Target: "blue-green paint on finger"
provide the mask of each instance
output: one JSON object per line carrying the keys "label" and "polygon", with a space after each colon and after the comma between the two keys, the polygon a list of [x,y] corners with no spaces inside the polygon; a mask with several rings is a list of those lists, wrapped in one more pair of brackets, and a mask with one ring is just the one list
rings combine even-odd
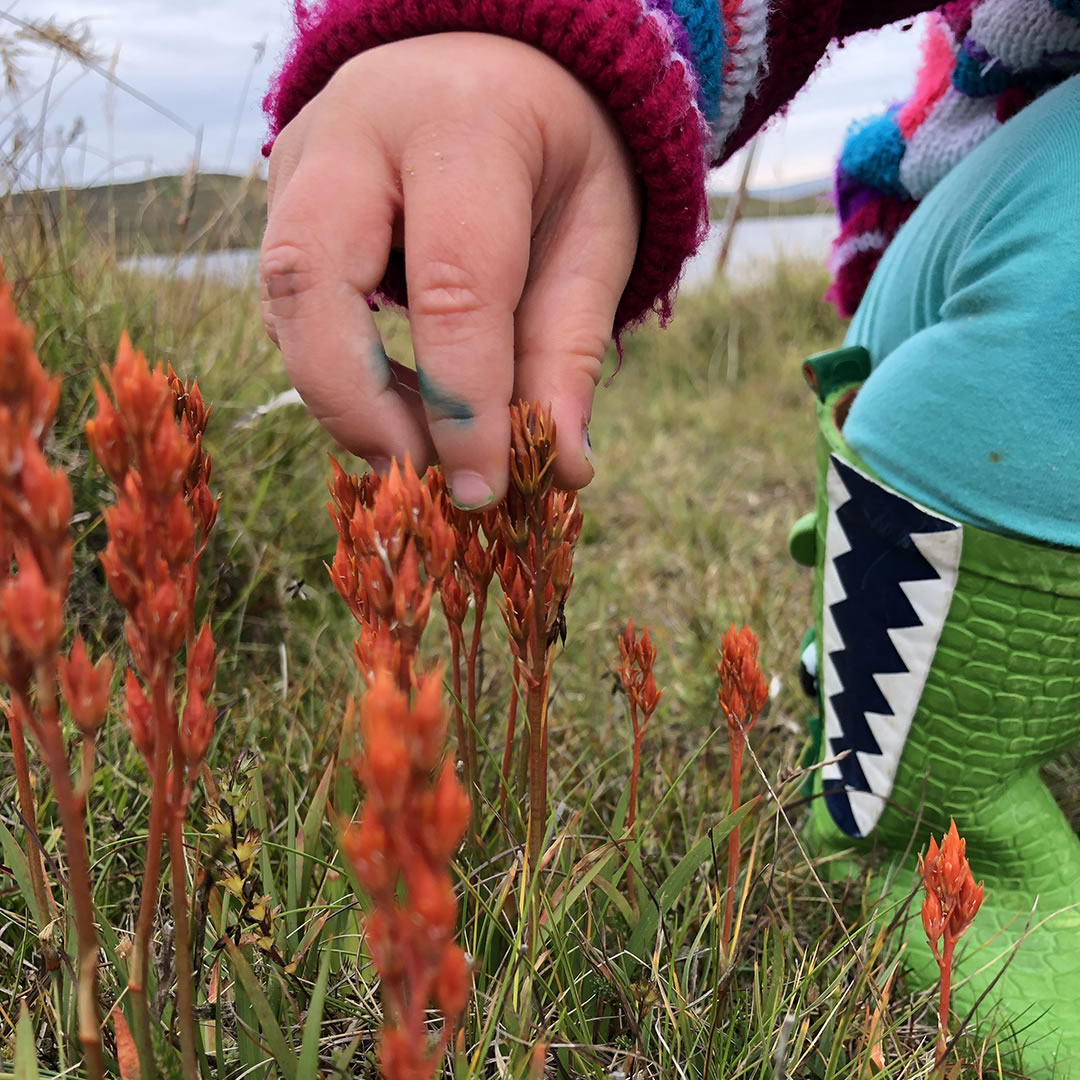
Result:
{"label": "blue-green paint on finger", "polygon": [[474,420],[474,412],[466,402],[446,390],[424,373],[418,363],[416,371],[420,394],[432,420],[452,420],[466,425]]}
{"label": "blue-green paint on finger", "polygon": [[392,378],[392,371],[389,358],[381,342],[375,341],[370,346],[368,352],[369,363],[374,377],[384,388],[390,385]]}

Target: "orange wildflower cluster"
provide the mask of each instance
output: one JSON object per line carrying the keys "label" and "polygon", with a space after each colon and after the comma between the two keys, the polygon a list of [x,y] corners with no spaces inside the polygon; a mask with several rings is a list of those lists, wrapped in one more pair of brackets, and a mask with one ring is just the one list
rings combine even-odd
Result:
{"label": "orange wildflower cluster", "polygon": [[[498,536],[498,509],[490,509],[479,514],[460,510],[444,497],[442,505],[455,536],[455,557],[440,584],[440,600],[450,635],[451,653],[451,672],[455,701],[455,715],[459,753],[464,765],[465,784],[476,810],[478,804],[477,784],[479,764],[476,726],[478,697],[477,672],[484,618],[490,584],[495,571],[495,547]],[[445,482],[441,470],[433,470],[428,481],[434,491],[445,491]],[[466,649],[464,628],[471,601],[473,614],[470,642]],[[463,691],[461,675],[462,659],[465,667],[465,686]]]}
{"label": "orange wildflower cluster", "polygon": [[[639,641],[635,634],[631,619],[618,639],[620,659],[618,675],[627,697],[633,736],[633,749],[627,825],[631,838],[635,827],[641,750],[644,736],[652,715],[658,706],[662,693],[656,686],[653,675],[656,650],[650,640],[648,629],[644,630]],[[632,866],[626,873],[633,896]]]}
{"label": "orange wildflower cluster", "polygon": [[[93,771],[93,741],[106,713],[114,666],[107,658],[91,664],[82,638],[76,633],[67,658],[59,653],[64,630],[64,610],[72,567],[72,543],[69,532],[73,496],[65,473],[48,465],[42,452],[60,401],[60,380],[47,377],[34,351],[32,330],[17,318],[10,287],[0,278],[0,679],[8,688],[10,703],[0,698],[0,706],[9,726],[21,812],[29,830],[36,831],[36,814],[24,738],[28,729],[39,747],[48,770],[63,831],[68,865],[69,892],[75,916],[79,953],[79,1034],[88,1075],[99,1078],[103,1068],[98,1030],[97,975],[98,950],[83,826],[83,805]],[[29,842],[27,854],[40,932],[55,917],[36,840]],[[59,708],[61,693],[84,740],[82,779],[77,788],[72,781]],[[48,967],[59,966],[57,949],[42,937]]]}
{"label": "orange wildflower cluster", "polygon": [[750,729],[768,698],[768,686],[758,665],[758,641],[753,631],[747,625],[736,631],[733,622],[721,639],[721,656],[717,666],[719,682],[718,698],[729,727],[739,734]]}
{"label": "orange wildflower cluster", "polygon": [[[743,751],[745,746],[746,734],[753,726],[768,697],[768,687],[758,663],[758,641],[753,631],[747,625],[737,631],[732,622],[721,640],[720,659],[717,664],[719,703],[726,719],[731,763],[731,809],[733,813],[739,808]],[[721,936],[722,946],[727,953],[730,945],[739,858],[740,830],[736,826],[728,835],[728,876]]]}
{"label": "orange wildflower cluster", "polygon": [[[127,613],[126,636],[134,666],[125,675],[126,722],[133,742],[153,771],[159,745],[163,756],[174,753],[174,777],[182,782],[186,766],[195,768],[205,755],[212,734],[214,713],[207,703],[216,671],[215,650],[208,621],[194,633],[194,600],[200,559],[217,516],[218,502],[209,494],[210,458],[201,449],[208,413],[196,384],[188,389],[173,375],[148,367],[144,355],[123,335],[113,368],[104,372],[112,396],[96,384],[97,412],[86,424],[87,438],[98,461],[116,487],[118,501],[104,513],[109,540],[100,558],[112,593]],[[171,676],[179,650],[186,645],[186,700],[179,725]]]}
{"label": "orange wildflower cluster", "polygon": [[[100,558],[110,590],[126,613],[125,635],[133,665],[125,671],[125,721],[132,741],[143,757],[152,778],[149,834],[129,982],[141,1054],[150,1054],[150,1029],[146,998],[150,944],[157,901],[163,838],[168,835],[177,957],[189,957],[186,872],[182,826],[197,770],[208,750],[217,713],[209,701],[216,673],[216,653],[208,620],[196,632],[194,612],[199,565],[220,505],[208,490],[212,462],[202,446],[209,413],[197,385],[185,385],[173,373],[150,367],[124,334],[113,367],[103,373],[109,389],[96,385],[97,414],[85,424],[92,452],[116,488],[116,503],[103,513],[109,540]],[[178,1015],[190,1019],[194,1001],[191,967],[183,961],[176,966]],[[189,1019],[179,1025],[185,1070],[198,1070],[193,1028]],[[175,673],[181,649],[185,659],[181,710]]]}
{"label": "orange wildflower cluster", "polygon": [[[519,403],[511,407],[510,487],[498,514],[499,537],[495,551],[495,565],[503,593],[501,608],[515,662],[515,683],[523,683],[529,729],[528,760],[529,787],[528,864],[531,871],[538,865],[546,822],[547,798],[547,702],[554,643],[567,635],[563,608],[573,583],[573,553],[582,527],[582,516],[575,493],[553,488],[556,429],[550,410],[535,404]],[[509,752],[515,732],[508,722],[507,747]],[[508,770],[508,754],[504,759],[504,775]]]}
{"label": "orange wildflower cluster", "polygon": [[[329,509],[340,539],[329,572],[336,588],[362,626],[354,656],[367,688],[360,706],[361,751],[352,766],[367,794],[359,821],[344,828],[342,850],[374,905],[366,927],[366,940],[380,980],[385,1019],[380,1039],[380,1068],[386,1080],[428,1080],[436,1071],[467,1000],[470,977],[464,954],[454,943],[458,909],[449,864],[460,844],[470,816],[470,800],[458,780],[453,760],[445,756],[448,718],[442,700],[440,669],[423,676],[416,671],[418,648],[435,590],[450,574],[459,550],[441,483],[420,481],[407,460],[403,470],[394,462],[387,477],[350,477],[334,462]],[[431,1002],[443,1012],[444,1022],[438,1037],[429,1040],[426,1017]]]}
{"label": "orange wildflower cluster", "polygon": [[428,620],[433,592],[449,570],[455,555],[455,538],[445,512],[445,494],[419,479],[407,458],[403,469],[395,461],[384,481],[372,473],[360,479],[348,476],[334,460],[329,511],[338,533],[337,549],[330,570],[331,580],[362,628],[356,644],[356,659],[362,675],[370,683],[377,668],[385,667],[394,672],[403,691],[410,688],[413,661]]}
{"label": "orange wildflower cluster", "polygon": [[919,872],[922,877],[925,894],[921,909],[922,921],[932,953],[939,966],[941,981],[939,1004],[939,1024],[936,1063],[940,1064],[944,1057],[947,1039],[951,975],[955,946],[975,918],[983,899],[983,884],[976,885],[965,851],[967,842],[959,836],[955,823],[951,819],[949,830],[943,837],[940,848],[932,836],[925,856],[919,855]]}
{"label": "orange wildflower cluster", "polygon": [[[470,978],[465,954],[454,942],[457,919],[457,903],[450,874],[450,861],[460,844],[469,820],[470,802],[458,780],[453,761],[445,756],[447,717],[442,701],[441,670],[418,679],[412,704],[387,668],[378,666],[361,703],[359,723],[363,746],[354,769],[368,792],[359,823],[348,827],[343,834],[343,851],[375,907],[366,924],[366,942],[380,979],[385,1020],[380,1042],[380,1067],[386,1080],[428,1080],[436,1071],[467,1000]],[[432,1001],[445,1018],[437,1039],[429,1040],[425,1014]]]}

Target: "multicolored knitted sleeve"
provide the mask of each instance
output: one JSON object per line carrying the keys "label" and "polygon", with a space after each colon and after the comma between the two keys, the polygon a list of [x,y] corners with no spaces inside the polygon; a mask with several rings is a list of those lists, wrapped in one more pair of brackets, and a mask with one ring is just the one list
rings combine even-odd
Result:
{"label": "multicolored knitted sleeve", "polygon": [[833,249],[832,265],[835,276],[829,296],[843,315],[853,315],[887,246],[921,200],[976,145],[1041,94],[1080,70],[1080,0],[951,0],[927,19],[922,65],[912,97],[877,118],[859,125],[847,141],[837,167],[835,194],[842,229]]}
{"label": "multicolored knitted sleeve", "polygon": [[[290,51],[264,102],[274,136],[317,94],[344,62],[366,49],[410,37],[446,31],[474,31],[503,34],[542,49],[562,63],[604,101],[620,127],[635,163],[646,198],[637,261],[617,313],[616,331],[656,310],[665,320],[683,264],[704,236],[707,222],[706,174],[709,163],[718,163],[737,149],[804,84],[833,37],[890,21],[930,6],[919,0],[651,0],[324,0],[312,7],[295,0],[297,30]],[[402,267],[392,266],[383,287],[392,298],[405,299]]]}

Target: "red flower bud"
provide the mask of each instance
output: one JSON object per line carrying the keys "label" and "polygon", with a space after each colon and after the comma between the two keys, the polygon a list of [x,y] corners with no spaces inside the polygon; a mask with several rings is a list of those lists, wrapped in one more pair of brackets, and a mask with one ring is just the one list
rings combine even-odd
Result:
{"label": "red flower bud", "polygon": [[23,447],[20,481],[21,492],[27,506],[30,524],[45,543],[51,546],[61,543],[65,539],[72,512],[72,493],[66,474],[60,469],[53,470],[49,468],[37,444],[28,437]]}
{"label": "red flower bud", "polygon": [[197,688],[191,687],[181,718],[180,731],[180,744],[186,760],[191,765],[197,765],[205,756],[213,732],[214,712],[208,708]]}
{"label": "red flower bud", "polygon": [[193,648],[187,659],[187,674],[190,683],[203,697],[207,697],[211,690],[216,672],[216,656],[209,621],[205,621],[200,631]]}
{"label": "red flower bud", "polygon": [[126,725],[133,743],[148,763],[153,756],[155,740],[152,707],[132,670],[128,668],[125,674],[125,710]]}
{"label": "red flower bud", "polygon": [[343,851],[361,885],[374,897],[384,897],[392,892],[398,871],[386,831],[372,808],[368,805],[359,823],[346,829],[342,836]]}
{"label": "red flower bud", "polygon": [[95,458],[112,481],[119,486],[123,481],[129,467],[130,457],[126,434],[110,399],[100,385],[95,385],[94,390],[97,403],[96,415],[86,422],[85,429],[88,441]]}
{"label": "red flower bud", "polygon": [[100,726],[104,718],[109,700],[114,663],[107,656],[100,659],[96,665],[91,664],[81,635],[76,634],[68,658],[58,658],[58,674],[64,699],[76,725],[85,736],[92,736]]}
{"label": "red flower bud", "polygon": [[470,815],[470,800],[458,779],[453,762],[446,759],[441,770],[433,792],[428,793],[430,797],[426,802],[422,830],[423,844],[430,858],[434,860],[446,860],[459,848],[467,826]]}
{"label": "red flower bud", "polygon": [[470,987],[470,976],[469,965],[464,953],[457,945],[448,944],[443,951],[439,968],[433,988],[433,996],[439,1008],[450,1023],[462,1013],[466,1004]]}
{"label": "red flower bud", "polygon": [[171,395],[166,377],[160,370],[150,371],[142,352],[134,348],[125,330],[121,337],[110,379],[117,410],[127,431],[136,439],[155,429],[164,411],[171,419],[172,409],[168,408]]}
{"label": "red flower bud", "polygon": [[55,653],[63,633],[63,603],[60,589],[46,583],[36,560],[27,547],[16,549],[17,574],[0,589],[0,638],[6,633],[11,636],[29,661],[34,662],[44,659]]}

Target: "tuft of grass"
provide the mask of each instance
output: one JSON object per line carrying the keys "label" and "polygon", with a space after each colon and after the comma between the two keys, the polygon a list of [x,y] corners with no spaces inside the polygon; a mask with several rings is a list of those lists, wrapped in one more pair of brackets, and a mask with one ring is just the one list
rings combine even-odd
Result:
{"label": "tuft of grass", "polygon": [[[555,664],[549,713],[551,794],[542,921],[532,964],[525,963],[519,850],[496,845],[460,859],[461,940],[474,962],[475,990],[449,1077],[523,1076],[543,1043],[548,1077],[722,1078],[790,1076],[827,1080],[925,1076],[934,1049],[934,1002],[896,980],[886,1009],[881,996],[897,965],[899,944],[874,897],[827,889],[798,841],[801,806],[789,780],[803,746],[806,705],[794,676],[799,642],[810,619],[810,577],[786,555],[787,528],[813,501],[813,415],[799,369],[805,355],[838,344],[844,328],[820,301],[827,279],[815,266],[785,264],[748,289],[714,286],[681,299],[671,329],[644,328],[626,341],[623,368],[598,395],[591,431],[598,476],[581,497],[585,518],[567,615],[568,642]],[[86,637],[122,660],[122,635],[95,558],[105,539],[98,509],[104,487],[81,438],[93,380],[125,327],[149,358],[198,380],[213,409],[208,444],[224,501],[206,567],[223,708],[207,762],[219,789],[242,749],[257,755],[244,789],[262,839],[255,870],[273,909],[273,953],[249,941],[215,950],[237,910],[215,890],[207,914],[199,1012],[210,1076],[236,1076],[269,1068],[373,1076],[379,998],[362,941],[363,900],[352,893],[326,807],[347,818],[358,798],[347,764],[356,735],[342,719],[356,683],[350,652],[354,627],[322,568],[334,551],[334,531],[325,509],[328,439],[301,408],[258,409],[288,387],[274,350],[263,335],[255,289],[135,274],[75,216],[66,214],[25,230],[7,223],[5,268],[47,368],[66,377],[53,453],[72,474],[78,543],[71,612]],[[87,814],[95,902],[110,965],[103,978],[107,1006],[123,994],[117,964],[136,916],[148,807],[144,769],[115,716],[104,730]],[[68,998],[37,971],[33,921],[17,887],[0,875],[0,1049],[9,1058],[21,1001],[28,1005],[43,1074],[65,1069]],[[717,645],[730,621],[753,626],[775,691],[753,734],[743,810],[730,817],[728,764],[713,680]],[[631,742],[624,703],[616,689],[617,638],[628,617],[650,629],[664,701],[650,725],[643,753],[637,831],[624,841]],[[510,670],[493,607],[487,622],[479,715],[484,822],[492,820]],[[730,964],[720,948],[726,836],[741,818],[744,872],[736,901],[736,944]],[[201,786],[187,823],[192,880],[211,865]],[[998,1076],[994,1049],[961,1039],[962,1076]],[[63,856],[48,791],[42,788],[42,834],[55,887]],[[17,836],[7,752],[0,750],[0,825]],[[407,326],[393,314],[378,316],[391,355],[408,360]],[[164,1020],[171,1007],[168,971],[157,972]],[[637,883],[637,906],[624,895],[629,866]]]}

